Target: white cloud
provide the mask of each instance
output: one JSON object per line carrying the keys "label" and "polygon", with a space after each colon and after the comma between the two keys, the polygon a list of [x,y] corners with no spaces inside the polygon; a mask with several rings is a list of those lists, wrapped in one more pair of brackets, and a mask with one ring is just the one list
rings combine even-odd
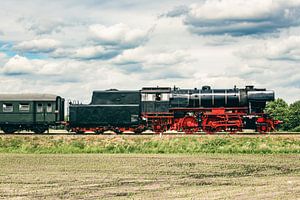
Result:
{"label": "white cloud", "polygon": [[49,54],[51,57],[56,58],[63,58],[83,60],[108,60],[116,56],[121,53],[121,50],[110,49],[100,45],[96,45],[94,46],[72,47],[59,48]]}
{"label": "white cloud", "polygon": [[85,41],[74,43],[75,44],[70,43],[56,48],[52,48],[52,52],[49,51],[51,57],[56,58],[67,58],[87,60],[108,60],[122,53],[124,50],[134,48],[145,44],[148,39],[149,35],[149,30],[144,30],[131,28],[127,25],[121,23],[111,26],[105,26],[98,24],[91,25],[85,29],[87,37]]}
{"label": "white cloud", "polygon": [[195,64],[195,60],[189,53],[182,50],[168,51],[164,50],[160,50],[152,51],[143,47],[138,47],[140,48],[126,50],[123,53],[112,60],[112,64],[117,65],[117,67],[129,74],[136,74],[139,76],[139,80],[142,82],[146,81],[146,85],[151,81],[156,81],[161,82],[167,80],[172,84],[179,81],[181,79],[185,79],[186,81],[190,74],[194,73],[196,70],[194,66]]}
{"label": "white cloud", "polygon": [[128,25],[121,23],[110,26],[106,26],[99,24],[92,25],[89,27],[89,31],[90,31],[93,38],[93,39],[102,44],[107,45],[112,45],[128,47],[135,47],[140,45],[144,43],[148,38],[148,30],[143,30],[135,28],[135,29],[130,28]]}
{"label": "white cloud", "polygon": [[146,67],[147,68],[154,68],[158,66],[163,67],[179,64],[184,62],[186,63],[192,61],[191,57],[188,53],[181,50],[170,51],[166,52],[162,52],[162,51],[149,54],[149,53],[145,48],[139,47],[141,48],[138,48],[126,50],[112,61],[113,63],[122,65],[136,63],[140,63]]}
{"label": "white cloud", "polygon": [[286,28],[299,25],[300,23],[299,16],[300,18],[300,1],[288,1],[280,0],[276,1],[270,0],[251,0],[247,1],[241,0],[207,0],[200,3],[193,4],[188,7],[176,7],[164,15],[170,17],[183,16],[184,22],[189,28],[191,32],[201,35],[220,35],[227,34],[235,36],[256,34],[263,33],[274,32],[281,28]]}
{"label": "white cloud", "polygon": [[132,49],[126,50],[119,55],[112,61],[114,64],[118,64],[122,65],[126,64],[139,63],[143,62],[143,58],[145,51],[143,48],[136,48]]}
{"label": "white cloud", "polygon": [[240,49],[236,52],[236,56],[237,55],[244,59],[261,59],[278,60],[282,60],[299,61],[300,59],[300,36],[286,36],[288,37],[283,37],[271,39],[266,41],[261,41],[256,44],[249,45]]}
{"label": "white cloud", "polygon": [[101,46],[90,46],[92,47],[87,47],[81,48],[76,50],[74,56],[76,58],[81,58],[85,59],[92,58],[96,57],[101,56],[104,54],[105,54],[105,49]]}
{"label": "white cloud", "polygon": [[34,52],[32,53],[46,52],[44,53],[50,52],[56,49],[60,44],[61,43],[56,40],[52,39],[35,39],[33,40],[20,42],[20,43],[14,46],[14,49],[24,52]]}
{"label": "white cloud", "polygon": [[34,71],[34,67],[28,59],[24,57],[17,55],[8,60],[8,61],[1,70],[6,74],[13,75],[17,75],[31,73]]}
{"label": "white cloud", "polygon": [[293,13],[288,9],[300,5],[300,2],[292,1],[283,1],[281,0],[277,1],[267,0],[263,1],[257,0],[244,1],[240,0],[221,0],[217,1],[213,0],[211,1],[206,1],[202,4],[192,4],[190,9],[189,16],[195,19],[202,20],[222,20],[220,21],[227,20],[248,20],[252,19],[253,21],[258,20],[270,18],[271,16],[275,15],[279,12],[284,11],[284,17],[292,17]]}
{"label": "white cloud", "polygon": [[185,52],[180,50],[178,50],[168,53],[161,53],[152,55],[148,55],[146,58],[149,65],[175,65],[183,62],[187,62],[189,57],[188,53]]}
{"label": "white cloud", "polygon": [[24,17],[22,17],[17,20],[19,22],[29,31],[31,31],[36,34],[39,35],[46,35],[48,34],[61,32],[64,27],[69,26],[71,25],[67,23],[62,19],[54,18],[36,18],[28,16]]}
{"label": "white cloud", "polygon": [[68,72],[68,69],[61,66],[65,66],[65,63],[61,61],[55,62],[54,62],[38,59],[29,60],[28,58],[19,55],[15,55],[15,56],[9,59],[5,64],[1,70],[1,72],[10,76],[29,76],[50,75],[63,75],[63,74]]}

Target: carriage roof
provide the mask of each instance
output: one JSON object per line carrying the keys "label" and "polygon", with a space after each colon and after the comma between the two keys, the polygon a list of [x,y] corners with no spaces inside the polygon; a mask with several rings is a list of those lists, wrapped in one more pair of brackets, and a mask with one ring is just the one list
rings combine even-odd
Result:
{"label": "carriage roof", "polygon": [[0,94],[0,101],[55,101],[57,97],[58,96],[53,94],[49,94],[31,93],[24,93],[22,94]]}

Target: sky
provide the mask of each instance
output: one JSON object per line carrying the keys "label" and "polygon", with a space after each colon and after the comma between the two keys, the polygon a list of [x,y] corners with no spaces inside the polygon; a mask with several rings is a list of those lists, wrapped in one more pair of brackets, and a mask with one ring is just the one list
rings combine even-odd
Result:
{"label": "sky", "polygon": [[1,0],[0,21],[0,93],[51,93],[63,96],[67,100],[78,100],[84,103],[89,103],[93,91],[113,88],[122,89],[140,89],[147,86],[162,86],[186,88],[200,88],[204,85],[209,85],[213,88],[231,88],[235,86],[242,88],[248,85],[274,90],[277,98],[282,98],[290,103],[300,99],[300,0],[196,0],[163,0],[58,0]]}

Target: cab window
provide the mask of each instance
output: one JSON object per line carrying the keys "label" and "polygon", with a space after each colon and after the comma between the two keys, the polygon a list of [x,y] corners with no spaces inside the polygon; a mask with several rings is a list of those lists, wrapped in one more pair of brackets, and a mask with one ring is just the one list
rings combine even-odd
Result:
{"label": "cab window", "polygon": [[160,93],[156,93],[155,96],[155,100],[157,101],[161,101],[161,97],[162,97]]}
{"label": "cab window", "polygon": [[19,111],[28,112],[29,112],[30,108],[29,104],[27,103],[20,103],[19,106]]}
{"label": "cab window", "polygon": [[3,112],[13,112],[13,107],[12,103],[4,103],[3,106]]}

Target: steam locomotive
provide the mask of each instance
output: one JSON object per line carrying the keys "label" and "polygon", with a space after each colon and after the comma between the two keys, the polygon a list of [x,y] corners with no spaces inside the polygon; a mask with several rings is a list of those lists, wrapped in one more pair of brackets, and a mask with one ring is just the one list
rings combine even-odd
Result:
{"label": "steam locomotive", "polygon": [[196,88],[192,89],[182,89],[175,87],[145,87],[140,90],[119,90],[113,89],[102,91],[93,91],[92,100],[90,104],[69,104],[69,121],[67,126],[70,131],[78,133],[83,133],[88,131],[92,131],[99,134],[109,130],[119,133],[129,131],[140,133],[146,130],[150,130],[159,133],[166,131],[179,131],[189,134],[200,131],[208,133],[223,132],[235,133],[244,129],[253,129],[262,133],[274,131],[276,127],[280,122],[269,117],[263,112],[267,101],[274,101],[274,91],[264,89],[254,88],[254,86],[247,86],[241,89],[235,87],[231,89],[213,89],[209,86],[204,86],[200,89]]}

